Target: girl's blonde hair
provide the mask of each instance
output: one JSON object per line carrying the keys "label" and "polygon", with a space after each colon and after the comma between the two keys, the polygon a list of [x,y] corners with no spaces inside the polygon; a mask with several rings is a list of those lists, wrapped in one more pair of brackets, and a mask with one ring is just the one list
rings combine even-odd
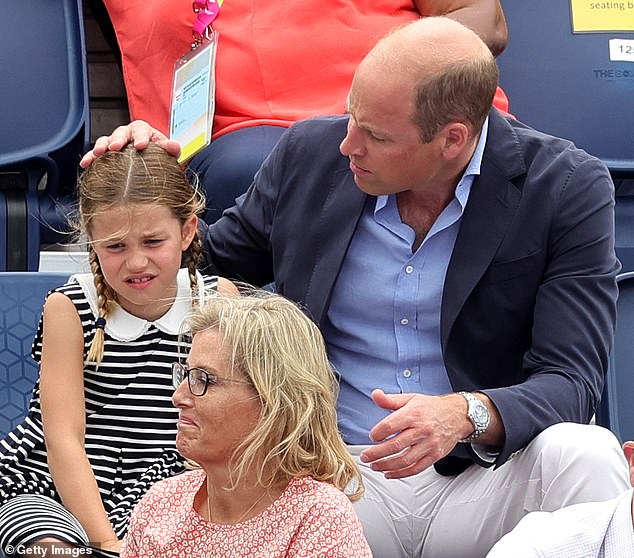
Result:
{"label": "girl's blonde hair", "polygon": [[[95,334],[86,360],[100,363],[103,357],[105,321],[112,310],[112,305],[116,300],[116,294],[106,282],[90,238],[93,221],[101,213],[117,206],[136,204],[149,204],[167,207],[183,225],[192,215],[201,214],[205,207],[204,197],[196,183],[191,184],[176,159],[154,143],[150,143],[144,150],[139,151],[129,144],[120,151],[109,151],[98,158],[83,172],[78,181],[78,193],[79,201],[77,230],[89,237],[88,247],[89,259],[98,298],[98,317],[95,327]],[[193,299],[197,288],[196,269],[202,257],[202,244],[198,231],[192,242],[183,255],[182,265],[188,267]]]}
{"label": "girl's blonde hair", "polygon": [[262,406],[259,420],[255,428],[240,444],[231,458],[234,486],[251,479],[255,469],[259,485],[268,486],[300,476],[309,476],[331,484],[346,492],[351,500],[359,499],[363,491],[361,476],[338,431],[336,408],[338,383],[327,357],[324,341],[318,328],[295,304],[281,296],[256,290],[239,297],[211,297],[196,309],[188,325],[192,336],[211,328],[219,330],[231,357],[232,371],[241,370],[257,392]]}

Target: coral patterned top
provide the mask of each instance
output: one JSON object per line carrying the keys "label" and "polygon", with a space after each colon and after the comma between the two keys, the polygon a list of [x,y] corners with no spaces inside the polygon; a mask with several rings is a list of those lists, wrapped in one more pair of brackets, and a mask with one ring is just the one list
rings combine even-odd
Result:
{"label": "coral patterned top", "polygon": [[193,505],[195,496],[205,481],[205,471],[196,470],[159,482],[153,486],[135,508],[120,554],[121,558],[180,558],[184,556],[191,558],[221,557],[226,558],[276,558],[280,557],[299,558],[371,558],[372,554],[363,533],[360,522],[348,498],[334,486],[308,477],[293,479],[279,498],[260,514],[241,523],[228,525],[210,523],[195,511]]}

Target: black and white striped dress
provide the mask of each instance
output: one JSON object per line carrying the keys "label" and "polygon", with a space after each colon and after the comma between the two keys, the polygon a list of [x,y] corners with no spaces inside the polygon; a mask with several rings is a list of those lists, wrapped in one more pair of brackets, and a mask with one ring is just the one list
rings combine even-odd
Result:
{"label": "black and white striped dress", "polygon": [[[115,531],[120,538],[125,534],[132,509],[152,484],[183,471],[183,460],[174,448],[178,413],[171,403],[172,394],[171,363],[182,357],[188,348],[178,347],[182,324],[192,308],[190,284],[186,269],[178,273],[178,295],[170,310],[156,322],[149,322],[131,315],[118,306],[108,318],[105,330],[105,353],[98,369],[91,363],[85,364],[84,389],[86,408],[85,449],[95,475],[105,508]],[[42,427],[38,381],[35,386],[26,419],[0,442],[0,549],[28,543],[49,535],[81,546],[90,542],[78,521],[63,509],[48,468]],[[91,273],[73,276],[67,284],[54,290],[66,295],[75,305],[83,326],[85,359],[94,334],[97,311],[96,294]],[[217,277],[199,278],[200,297],[216,292]],[[39,363],[42,349],[42,323],[41,319],[33,345],[33,356]]]}

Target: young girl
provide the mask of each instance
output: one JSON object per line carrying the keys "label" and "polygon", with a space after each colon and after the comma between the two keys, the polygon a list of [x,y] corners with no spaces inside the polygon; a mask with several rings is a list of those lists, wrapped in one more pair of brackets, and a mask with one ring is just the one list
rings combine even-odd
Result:
{"label": "young girl", "polygon": [[203,279],[195,270],[203,250],[197,232],[197,216],[205,205],[201,196],[188,182],[176,160],[154,145],[139,153],[132,146],[104,155],[85,172],[79,183],[79,229],[87,235],[92,273],[76,275],[47,297],[32,352],[41,367],[26,420],[0,443],[0,550],[17,554],[37,542],[37,547],[88,546],[117,554],[134,505],[155,482],[183,471],[183,461],[174,448],[178,411],[172,407],[171,364],[179,359],[180,324],[206,291],[217,289],[226,293],[238,292],[230,282],[213,277]]}

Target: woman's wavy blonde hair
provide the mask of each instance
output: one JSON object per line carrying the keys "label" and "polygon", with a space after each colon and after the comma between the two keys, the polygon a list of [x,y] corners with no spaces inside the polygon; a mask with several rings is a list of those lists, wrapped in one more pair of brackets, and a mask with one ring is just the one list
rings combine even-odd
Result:
{"label": "woman's wavy blonde hair", "polygon": [[252,291],[242,296],[210,298],[195,310],[188,324],[192,336],[209,329],[218,329],[231,357],[232,370],[242,372],[258,394],[262,406],[259,420],[255,428],[237,448],[230,461],[234,486],[252,478],[255,470],[259,485],[268,486],[305,475],[331,484],[343,491],[354,501],[363,493],[362,480],[356,464],[347,449],[338,430],[336,411],[338,384],[333,369],[328,360],[323,338],[318,328],[295,304],[281,296],[261,291]]}
{"label": "woman's wavy blonde hair", "polygon": [[[74,225],[78,232],[88,237],[89,260],[98,298],[98,311],[101,327],[95,327],[95,333],[86,360],[98,363],[102,361],[104,349],[104,337],[103,324],[112,310],[112,305],[116,300],[116,294],[106,282],[98,259],[91,242],[91,232],[93,220],[104,211],[122,205],[140,204],[157,205],[169,208],[173,215],[183,224],[193,215],[198,215],[204,210],[205,201],[197,183],[191,184],[176,159],[154,143],[150,143],[144,150],[139,151],[129,144],[120,151],[109,151],[98,158],[83,172],[78,181],[79,204],[77,221]],[[196,269],[202,257],[202,242],[197,232],[190,246],[183,254],[182,265],[188,267],[192,293],[197,289]]]}

